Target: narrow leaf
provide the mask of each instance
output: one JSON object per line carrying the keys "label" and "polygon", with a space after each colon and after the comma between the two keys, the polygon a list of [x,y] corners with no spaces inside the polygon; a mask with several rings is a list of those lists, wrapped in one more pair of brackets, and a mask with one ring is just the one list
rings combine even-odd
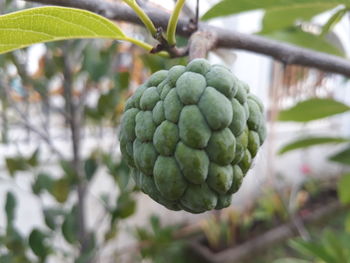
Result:
{"label": "narrow leaf", "polygon": [[327,252],[321,245],[311,242],[304,241],[302,240],[297,240],[299,241],[292,240],[290,243],[292,247],[301,253],[305,255],[316,257],[317,259],[321,259],[325,261],[326,262],[334,262],[333,258]]}
{"label": "narrow leaf", "polygon": [[0,53],[2,53],[25,47],[38,43],[80,38],[97,38],[120,39],[125,39],[126,37],[119,27],[109,20],[101,16],[85,10],[62,7],[54,7],[41,7],[28,9],[0,16]]}
{"label": "narrow leaf", "polygon": [[307,148],[313,146],[325,144],[338,143],[350,142],[350,138],[334,137],[303,137],[305,138],[300,138],[292,142],[285,145],[279,150],[278,154],[283,154],[287,152],[299,149]]}
{"label": "narrow leaf", "polygon": [[340,163],[346,165],[350,165],[350,147],[349,147],[333,155],[329,158],[329,160]]}
{"label": "narrow leaf", "polygon": [[281,111],[278,118],[281,121],[285,121],[306,122],[319,119],[346,112],[350,110],[350,107],[342,103],[332,99],[323,98],[314,98],[304,101],[300,102],[294,106],[288,109]]}
{"label": "narrow leaf", "polygon": [[13,222],[15,218],[15,213],[16,203],[17,205],[16,199],[13,193],[12,192],[8,192],[6,196],[5,211],[6,211],[7,221],[8,226],[13,224]]}
{"label": "narrow leaf", "polygon": [[327,33],[332,30],[332,29],[343,17],[349,10],[348,8],[342,8],[333,14],[324,26],[323,26],[321,35],[325,35]]}
{"label": "narrow leaf", "polygon": [[[263,1],[239,0],[234,2],[233,4],[232,0],[222,0],[206,12],[202,17],[203,20],[211,19],[216,17],[225,16],[258,9],[271,10],[278,10],[282,12],[288,12],[285,10],[306,9],[331,9],[341,4],[346,4],[349,2],[346,0],[335,0],[331,1],[327,0],[301,0],[297,1],[293,0],[273,0]],[[298,13],[294,13],[294,14],[298,17]],[[280,19],[283,20],[283,17]]]}
{"label": "narrow leaf", "polygon": [[348,234],[350,234],[350,213],[348,213],[346,217],[345,224],[345,229]]}
{"label": "narrow leaf", "polygon": [[339,179],[338,184],[338,194],[340,201],[344,204],[350,204],[350,173],[344,175]]}

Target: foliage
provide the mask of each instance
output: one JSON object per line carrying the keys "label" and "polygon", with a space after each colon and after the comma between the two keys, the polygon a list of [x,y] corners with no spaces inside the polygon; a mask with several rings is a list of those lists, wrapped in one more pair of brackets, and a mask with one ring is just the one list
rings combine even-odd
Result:
{"label": "foliage", "polygon": [[[316,120],[328,118],[328,117],[344,113],[349,112],[350,108],[349,106],[333,99],[325,98],[312,98],[301,102],[290,108],[280,112],[278,117],[280,121],[290,121],[306,123]],[[295,150],[326,144],[342,143],[348,145],[350,138],[336,137],[329,137],[312,136],[306,137],[299,138],[285,145],[279,150],[279,154],[283,154]],[[342,164],[349,165],[349,158],[350,152],[347,145],[346,148],[335,154],[329,157],[329,160]]]}
{"label": "foliage", "polygon": [[[33,44],[66,39],[87,38],[99,38],[126,39],[124,33],[113,23],[109,20],[93,13],[83,10],[61,7],[39,7],[15,12],[10,14],[4,15],[0,17],[1,29],[0,41],[1,45],[0,53],[8,52],[17,49],[25,47]],[[8,34],[11,34],[11,38],[7,38]],[[16,39],[21,39],[21,41],[13,41]],[[56,24],[60,24],[59,28]]]}
{"label": "foliage", "polygon": [[[37,198],[44,222],[42,226],[33,228],[29,233],[24,235],[16,224],[17,220],[16,213],[19,202],[12,192],[8,193],[4,209],[7,217],[7,225],[4,231],[0,230],[0,262],[32,262],[46,262],[60,258],[65,261],[86,262],[97,257],[104,246],[115,239],[120,222],[133,215],[136,209],[134,197],[135,188],[128,175],[129,171],[123,160],[117,158],[114,150],[108,150],[98,147],[77,157],[81,159],[81,168],[78,168],[72,156],[71,149],[56,148],[52,135],[48,132],[52,118],[62,120],[54,129],[69,132],[71,117],[78,113],[81,121],[74,124],[75,129],[95,129],[98,122],[100,130],[114,128],[118,125],[120,114],[119,108],[124,102],[129,85],[130,73],[120,70],[119,61],[119,45],[113,42],[84,40],[78,41],[49,43],[43,47],[44,51],[39,60],[39,68],[31,76],[20,60],[20,56],[26,58],[30,52],[26,49],[1,56],[2,90],[6,96],[2,96],[2,103],[6,103],[12,118],[7,125],[10,136],[13,127],[19,126],[28,128],[28,140],[33,140],[33,134],[38,147],[30,152],[6,155],[5,163],[9,176],[5,179],[14,184],[25,174],[31,179],[31,186],[25,190]],[[47,13],[52,15],[47,17],[46,24],[55,23],[57,19],[63,19],[72,27],[66,26],[66,30],[77,33],[71,37],[81,36],[87,32],[102,35],[103,30],[109,34],[118,34],[113,23],[86,11],[49,7],[47,8],[30,9],[0,17],[3,26],[14,17],[21,20],[15,25],[24,27],[31,23],[27,22],[28,14],[39,17]],[[80,218],[83,212],[79,208],[81,200],[77,200],[76,196],[82,185],[91,186],[100,170],[105,170],[112,180],[115,189],[120,189],[119,193],[106,193],[100,197],[96,197],[100,202],[103,213],[103,220],[107,222],[105,230],[101,232],[99,222],[97,229],[86,230],[84,249],[82,249]],[[48,125],[43,127],[34,121],[38,116],[33,116],[33,99],[40,106],[34,113],[45,120]],[[54,30],[54,26],[42,26],[44,23],[38,19],[37,30]],[[72,144],[84,141],[86,136],[77,139],[70,137],[65,139]],[[86,103],[85,98],[90,96],[95,92],[96,103]],[[5,70],[10,66],[15,67],[17,73],[14,77]],[[8,136],[7,144],[12,145],[18,143],[15,137]],[[32,40],[42,41],[32,31]],[[56,105],[54,101],[57,97],[64,102]],[[71,58],[68,65],[72,68],[67,68],[67,57]],[[89,30],[80,26],[85,22]],[[59,88],[51,84],[59,81]],[[96,237],[101,234],[105,237],[101,240]],[[103,137],[98,136],[95,141],[101,141]],[[87,17],[83,22],[79,19],[83,17]],[[96,215],[94,220],[102,220]],[[72,85],[66,90],[65,85]],[[85,87],[79,90],[78,85]],[[46,148],[40,145],[46,143]],[[51,153],[45,155],[45,150]],[[13,83],[13,79],[20,80]],[[80,107],[79,112],[74,111]]]}
{"label": "foliage", "polygon": [[[344,56],[344,52],[335,45],[335,39],[331,40],[326,36],[331,30],[344,16],[349,8],[349,1],[345,0],[337,0],[333,1],[321,0],[300,0],[296,1],[292,0],[269,0],[255,1],[239,0],[233,5],[231,0],[222,0],[213,6],[203,15],[202,19],[206,20],[219,17],[232,15],[254,10],[264,10],[264,15],[261,22],[263,29],[258,33],[267,37],[281,41],[290,43],[315,50],[340,56]],[[322,13],[335,9],[341,6],[329,19],[322,27],[309,22],[312,18]],[[315,29],[308,31],[303,25],[311,25]]]}
{"label": "foliage", "polygon": [[[309,262],[316,262],[313,260],[321,261],[319,262],[333,263],[350,262],[350,250],[349,246],[350,238],[349,223],[350,213],[347,208],[348,217],[346,216],[344,223],[340,230],[340,233],[336,233],[334,230],[326,228],[319,237],[309,240],[305,240],[301,238],[297,238],[290,240],[290,246],[304,258],[306,263]],[[348,206],[350,203],[349,186],[350,188],[350,174],[345,174],[338,182],[338,193],[339,199],[343,204]],[[298,259],[280,259],[275,262],[285,262],[297,263],[301,260]]]}
{"label": "foliage", "polygon": [[175,235],[179,229],[179,226],[161,226],[160,219],[154,215],[150,217],[149,222],[151,227],[151,231],[146,228],[136,227],[135,235],[140,244],[140,252],[143,258],[152,260],[152,262],[157,263],[180,263],[186,261],[185,252],[185,244],[183,240],[175,238]]}

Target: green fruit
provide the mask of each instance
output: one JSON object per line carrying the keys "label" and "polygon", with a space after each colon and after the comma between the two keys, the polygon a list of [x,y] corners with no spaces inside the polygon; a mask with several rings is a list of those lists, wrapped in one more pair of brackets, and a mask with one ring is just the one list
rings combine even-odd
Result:
{"label": "green fruit", "polygon": [[258,98],[250,93],[248,85],[237,79],[226,67],[218,65],[211,65],[205,59],[197,59],[192,61],[186,66],[174,66],[168,71],[164,70],[154,73],[147,82],[139,87],[132,97],[128,99],[121,124],[120,139],[121,154],[132,168],[132,175],[137,186],[146,194],[159,203],[171,210],[183,210],[193,213],[200,213],[214,209],[221,209],[230,205],[232,194],[238,191],[245,175],[251,166],[253,159],[266,137],[266,130],[262,103]]}

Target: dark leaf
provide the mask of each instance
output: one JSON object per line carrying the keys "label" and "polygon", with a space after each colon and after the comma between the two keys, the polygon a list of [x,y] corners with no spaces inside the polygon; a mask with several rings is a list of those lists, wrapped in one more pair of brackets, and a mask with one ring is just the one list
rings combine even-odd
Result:
{"label": "dark leaf", "polygon": [[56,208],[58,209],[52,208],[48,208],[50,209],[45,209],[43,210],[44,218],[46,224],[50,229],[55,230],[57,226],[58,222],[60,218],[61,217],[66,214],[63,210]]}
{"label": "dark leaf", "polygon": [[115,73],[115,81],[116,87],[117,87],[121,90],[125,90],[129,88],[130,75],[129,71],[124,71],[120,72],[119,71],[116,75]]}
{"label": "dark leaf", "polygon": [[32,186],[32,191],[37,195],[38,195],[44,190],[51,192],[54,184],[54,179],[49,175],[45,173],[39,173],[33,185]]}
{"label": "dark leaf", "polygon": [[95,158],[91,157],[92,158],[87,159],[84,164],[84,168],[87,179],[90,180],[92,179],[94,175],[97,170],[98,166],[98,164]]}
{"label": "dark leaf", "polygon": [[78,231],[79,225],[78,227],[77,209],[74,207],[71,211],[71,212],[66,215],[61,228],[63,236],[67,242],[73,244],[77,242],[78,240]]}
{"label": "dark leaf", "polygon": [[32,250],[36,256],[37,255],[43,262],[50,253],[50,250],[45,243],[45,241],[46,235],[41,231],[37,229],[33,229],[29,236],[29,245]]}
{"label": "dark leaf", "polygon": [[75,181],[77,177],[77,175],[74,168],[73,164],[70,162],[65,160],[61,160],[60,163],[60,165],[63,170],[68,177],[69,178],[73,181]]}
{"label": "dark leaf", "polygon": [[119,98],[119,92],[117,88],[112,88],[110,91],[105,94],[102,94],[99,99],[98,102],[97,109],[100,115],[104,116],[109,113],[113,113],[115,111]]}
{"label": "dark leaf", "polygon": [[14,222],[15,218],[15,212],[16,206],[17,204],[16,199],[13,193],[11,192],[7,192],[6,199],[5,208],[7,220],[7,224],[8,226],[12,226]]}

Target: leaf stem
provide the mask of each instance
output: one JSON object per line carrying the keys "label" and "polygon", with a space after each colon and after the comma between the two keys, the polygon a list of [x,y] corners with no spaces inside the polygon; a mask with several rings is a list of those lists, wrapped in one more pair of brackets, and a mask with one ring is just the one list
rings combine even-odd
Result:
{"label": "leaf stem", "polygon": [[[128,41],[146,50],[150,52],[153,48],[154,47],[150,45],[137,39],[130,37],[126,37],[122,40]],[[163,52],[156,53],[159,55],[163,57],[169,58],[169,53],[167,52],[161,51]]]}
{"label": "leaf stem", "polygon": [[149,17],[142,9],[137,3],[135,0],[123,0],[126,4],[130,6],[135,12],[146,27],[149,30],[153,37],[155,37],[157,33],[157,30],[152,21]]}
{"label": "leaf stem", "polygon": [[176,45],[176,30],[179,17],[181,11],[185,3],[185,0],[177,0],[176,4],[169,20],[167,28],[167,33],[166,33],[169,46],[173,46]]}

